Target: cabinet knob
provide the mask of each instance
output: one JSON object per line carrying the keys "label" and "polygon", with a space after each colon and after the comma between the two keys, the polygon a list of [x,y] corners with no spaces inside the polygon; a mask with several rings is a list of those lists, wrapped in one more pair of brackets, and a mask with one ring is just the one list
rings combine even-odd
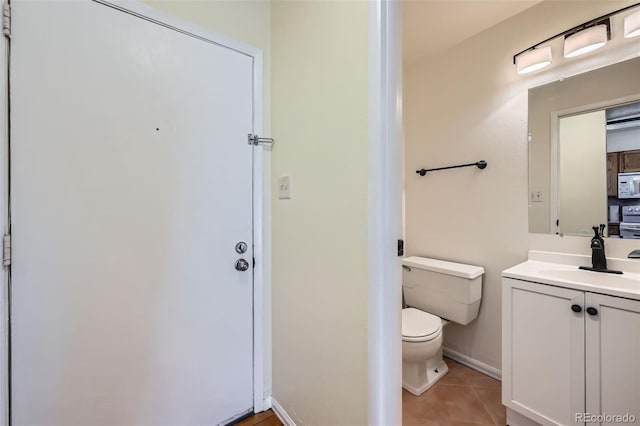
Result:
{"label": "cabinet knob", "polygon": [[586,310],[586,312],[590,315],[594,316],[598,314],[598,310],[596,308],[592,307],[588,307]]}
{"label": "cabinet knob", "polygon": [[578,313],[582,311],[582,307],[581,306],[577,304],[573,304],[571,307],[571,310],[576,313]]}

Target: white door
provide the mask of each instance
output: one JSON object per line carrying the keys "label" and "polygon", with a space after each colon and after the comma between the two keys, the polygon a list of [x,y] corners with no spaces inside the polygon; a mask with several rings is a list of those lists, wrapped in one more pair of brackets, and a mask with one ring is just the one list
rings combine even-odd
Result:
{"label": "white door", "polygon": [[[569,425],[575,423],[575,413],[584,413],[584,292],[504,278],[505,289],[503,300],[505,321],[503,325],[503,402],[509,407],[543,424]],[[572,311],[573,304],[580,308],[580,312]]]}
{"label": "white door", "polygon": [[588,293],[586,293],[586,307],[596,309],[586,316],[586,386],[587,412],[596,415],[610,415],[600,424],[607,425],[635,422],[632,420],[621,421],[614,416],[634,416],[636,421],[640,421],[640,301]]}
{"label": "white door", "polygon": [[559,118],[559,196],[558,202],[559,208],[559,232],[571,235],[582,235],[593,236],[592,226],[607,223],[607,212],[606,161],[607,157],[606,144],[606,117],[605,110]]}
{"label": "white door", "polygon": [[[252,149],[247,143],[247,134],[252,131],[252,57],[103,4],[86,1],[27,2],[13,1],[11,60],[11,209],[13,252],[11,306],[11,412],[13,425],[199,425],[223,423],[252,409]],[[234,263],[241,257],[249,261],[248,271],[237,271]],[[248,252],[236,254],[235,245],[245,241]]]}

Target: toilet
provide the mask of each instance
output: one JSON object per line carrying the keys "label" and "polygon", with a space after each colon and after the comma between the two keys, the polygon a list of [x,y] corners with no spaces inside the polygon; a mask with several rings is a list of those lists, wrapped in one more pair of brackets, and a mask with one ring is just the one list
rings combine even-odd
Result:
{"label": "toilet", "polygon": [[403,270],[402,281],[404,300],[407,307],[402,310],[402,348],[403,388],[415,395],[420,395],[432,386],[448,372],[448,368],[443,359],[442,345],[443,337],[443,327],[451,321],[461,325],[467,325],[477,317],[482,293],[482,278],[485,272],[482,267],[457,263],[434,259],[413,256],[403,259],[402,264]]}

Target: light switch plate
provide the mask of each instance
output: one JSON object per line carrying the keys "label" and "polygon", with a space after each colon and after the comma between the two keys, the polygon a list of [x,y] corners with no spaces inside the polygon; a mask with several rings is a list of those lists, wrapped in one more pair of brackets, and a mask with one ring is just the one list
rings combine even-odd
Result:
{"label": "light switch plate", "polygon": [[541,202],[543,201],[542,192],[537,190],[533,190],[535,191],[531,191],[530,196],[530,201],[533,202]]}
{"label": "light switch plate", "polygon": [[279,179],[279,199],[290,199],[292,198],[291,193],[291,176],[285,175],[287,176],[280,176]]}

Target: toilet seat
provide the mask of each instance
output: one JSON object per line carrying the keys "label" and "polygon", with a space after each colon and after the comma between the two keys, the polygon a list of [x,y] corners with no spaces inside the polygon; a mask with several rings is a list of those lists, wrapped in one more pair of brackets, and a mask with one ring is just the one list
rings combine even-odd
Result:
{"label": "toilet seat", "polygon": [[406,308],[402,310],[402,340],[408,342],[421,342],[433,340],[441,334],[442,330],[442,320],[438,316],[413,308]]}

